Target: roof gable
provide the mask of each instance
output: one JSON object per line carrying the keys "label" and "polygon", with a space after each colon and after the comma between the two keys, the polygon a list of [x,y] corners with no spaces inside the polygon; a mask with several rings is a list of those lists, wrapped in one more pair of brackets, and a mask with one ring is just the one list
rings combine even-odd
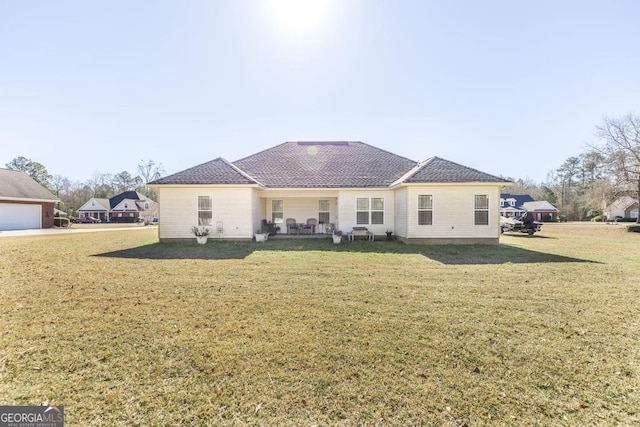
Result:
{"label": "roof gable", "polygon": [[151,185],[164,184],[238,184],[243,185],[258,184],[255,180],[226,160],[222,158],[218,158],[213,160],[154,181],[150,183]]}
{"label": "roof gable", "polygon": [[518,207],[522,207],[524,203],[529,202],[533,202],[534,200],[531,196],[527,194],[515,195],[507,193],[501,193],[500,198],[505,201],[515,201],[513,205],[513,206]]}
{"label": "roof gable", "polygon": [[147,200],[146,196],[143,195],[135,191],[125,191],[109,199],[108,206],[112,209],[126,199],[135,200]]}
{"label": "roof gable", "polygon": [[491,175],[463,165],[437,157],[432,157],[419,165],[417,169],[402,181],[406,183],[448,183],[479,182],[506,183],[511,182],[506,179]]}
{"label": "roof gable", "polygon": [[83,205],[77,211],[90,211],[92,212],[103,211],[107,212],[110,208],[109,203],[109,199],[99,198],[92,198]]}
{"label": "roof gable", "polygon": [[49,201],[54,202],[59,200],[51,192],[36,181],[23,171],[19,171],[8,169],[0,169],[0,198],[18,200],[28,200]]}
{"label": "roof gable", "polygon": [[533,201],[529,202],[524,202],[523,207],[528,211],[534,212],[535,211],[551,211],[558,212],[558,209],[551,204],[547,201]]}

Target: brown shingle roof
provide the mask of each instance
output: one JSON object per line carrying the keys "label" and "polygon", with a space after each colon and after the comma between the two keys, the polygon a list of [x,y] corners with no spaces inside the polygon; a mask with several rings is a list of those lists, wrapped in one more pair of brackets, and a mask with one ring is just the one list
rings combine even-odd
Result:
{"label": "brown shingle roof", "polygon": [[211,161],[196,166],[169,176],[154,181],[149,184],[257,184],[257,182],[249,177],[229,162],[222,158],[218,158]]}
{"label": "brown shingle roof", "polygon": [[24,172],[7,169],[0,169],[0,199],[24,200],[50,201],[54,202],[59,200],[52,193]]}
{"label": "brown shingle roof", "polygon": [[437,157],[432,157],[421,164],[417,169],[402,181],[405,183],[452,183],[475,182],[501,182],[508,183],[508,180],[492,175]]}
{"label": "brown shingle roof", "polygon": [[510,182],[504,179],[436,157],[420,163],[361,142],[334,141],[332,142],[286,142],[236,161],[232,163],[220,158],[152,182],[151,184],[258,184],[268,188],[386,188],[393,184],[430,182],[447,183],[470,182]]}

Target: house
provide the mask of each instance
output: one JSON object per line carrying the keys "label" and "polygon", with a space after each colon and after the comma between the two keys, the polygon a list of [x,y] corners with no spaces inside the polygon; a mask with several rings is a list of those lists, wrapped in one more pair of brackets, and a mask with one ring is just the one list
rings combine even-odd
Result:
{"label": "house", "polygon": [[365,227],[373,234],[383,236],[388,230],[404,242],[433,243],[498,243],[500,233],[498,202],[501,188],[510,181],[437,157],[417,162],[361,142],[338,141],[334,142],[286,142],[234,162],[219,158],[151,182],[150,186],[156,189],[160,206],[159,238],[161,242],[193,238],[191,231],[192,225],[214,226],[219,238],[249,241],[264,219],[279,226],[279,233],[287,233],[287,218],[304,225],[310,218],[318,223],[313,232],[322,233],[334,228],[347,233],[355,227]]}
{"label": "house", "polygon": [[558,219],[559,210],[550,203],[546,201],[536,201],[529,195],[516,195],[505,193],[500,194],[500,215],[506,217],[517,217],[521,215],[525,212],[529,212],[533,214],[533,218],[537,221],[550,222],[557,221]]}
{"label": "house", "polygon": [[500,193],[500,215],[504,217],[517,217],[521,215],[525,212],[523,205],[525,203],[535,201],[530,195],[515,195],[504,193]]}
{"label": "house", "polygon": [[29,176],[25,172],[7,169],[0,169],[0,230],[15,230],[49,228],[54,227],[54,204],[59,201],[51,192]]}
{"label": "house", "polygon": [[608,220],[614,220],[615,218],[619,218],[631,220],[637,220],[639,209],[638,200],[626,195],[625,195],[618,198],[604,209],[604,214]]}
{"label": "house", "polygon": [[104,222],[137,222],[141,220],[149,221],[158,215],[158,203],[135,191],[126,191],[115,196],[109,199],[101,198],[92,198],[77,210],[79,217],[91,217],[96,218]]}

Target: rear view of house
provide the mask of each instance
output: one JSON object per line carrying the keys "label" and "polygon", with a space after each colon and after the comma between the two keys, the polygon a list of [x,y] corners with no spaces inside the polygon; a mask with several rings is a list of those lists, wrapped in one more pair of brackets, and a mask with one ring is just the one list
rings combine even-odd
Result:
{"label": "rear view of house", "polygon": [[54,227],[54,205],[58,200],[52,193],[24,172],[6,169],[0,169],[0,230],[15,230],[49,228]]}
{"label": "rear view of house", "polygon": [[160,207],[159,239],[165,241],[191,238],[191,228],[195,225],[213,227],[223,239],[249,240],[264,222],[274,224],[281,234],[289,230],[288,224],[297,224],[297,229],[309,224],[318,224],[310,230],[314,233],[325,233],[332,229],[348,232],[355,227],[366,227],[369,232],[383,237],[388,230],[405,242],[434,243],[497,243],[499,238],[499,207],[500,189],[510,181],[437,157],[418,162],[360,142],[334,141],[330,142],[286,142],[234,162],[219,158],[152,182],[150,186],[157,190]]}

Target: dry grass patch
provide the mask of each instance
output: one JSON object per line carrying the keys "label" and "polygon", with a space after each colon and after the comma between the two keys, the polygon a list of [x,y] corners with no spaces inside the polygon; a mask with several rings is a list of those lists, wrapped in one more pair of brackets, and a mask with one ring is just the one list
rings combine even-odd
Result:
{"label": "dry grass patch", "polygon": [[535,237],[503,235],[500,246],[407,246],[393,242],[356,242],[333,247],[330,241],[270,241],[263,243],[158,244],[154,230],[42,237],[0,238],[0,285],[3,301],[0,311],[0,404],[63,404],[69,425],[293,425],[415,424],[474,425],[498,424],[527,425],[631,424],[639,422],[639,339],[640,236],[612,226],[549,224]]}

